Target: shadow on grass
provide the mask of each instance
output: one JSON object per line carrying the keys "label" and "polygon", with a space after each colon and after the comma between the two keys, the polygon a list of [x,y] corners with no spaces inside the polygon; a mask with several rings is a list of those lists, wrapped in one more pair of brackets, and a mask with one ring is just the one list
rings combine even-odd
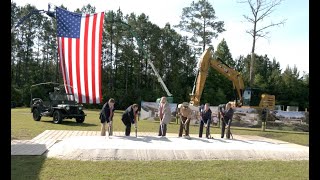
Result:
{"label": "shadow on grass", "polygon": [[[94,126],[98,126],[97,124],[93,124],[84,122],[82,123],[78,123],[74,120],[75,121],[69,120],[63,120],[61,124],[55,124],[57,125],[61,125],[74,126],[89,127]],[[47,120],[49,121],[43,120],[41,120],[41,122],[50,123],[54,124],[52,120]]]}

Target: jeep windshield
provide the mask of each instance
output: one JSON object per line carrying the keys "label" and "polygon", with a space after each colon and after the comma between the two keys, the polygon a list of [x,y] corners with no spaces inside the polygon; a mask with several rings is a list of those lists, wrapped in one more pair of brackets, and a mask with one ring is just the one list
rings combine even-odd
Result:
{"label": "jeep windshield", "polygon": [[75,99],[74,100],[74,95],[72,94],[64,94],[54,93],[50,93],[50,98],[51,100],[60,101],[74,101]]}

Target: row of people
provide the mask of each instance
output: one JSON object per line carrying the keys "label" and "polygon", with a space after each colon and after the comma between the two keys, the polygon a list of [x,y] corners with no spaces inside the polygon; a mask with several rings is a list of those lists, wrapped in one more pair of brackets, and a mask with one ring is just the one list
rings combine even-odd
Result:
{"label": "row of people", "polygon": [[[101,136],[105,136],[106,134],[106,125],[107,123],[110,127],[111,126],[114,114],[115,109],[114,106],[115,100],[112,98],[110,98],[103,106],[100,112],[100,116],[99,117],[101,124]],[[131,125],[134,124],[134,127],[137,128],[137,124],[138,110],[139,107],[138,104],[133,104],[129,106],[124,112],[121,119],[123,123],[125,126],[125,134],[126,136],[130,136],[131,129]]]}
{"label": "row of people", "polygon": [[[158,136],[166,136],[167,127],[171,120],[171,110],[168,102],[167,101],[166,97],[162,97],[160,101],[158,109],[159,119],[159,129]],[[178,136],[182,138],[183,130],[185,131],[185,136],[189,136],[189,127],[192,115],[192,111],[187,102],[178,105],[178,110],[177,112],[180,117],[180,126]],[[106,130],[106,124],[111,125],[114,113],[114,106],[115,100],[111,97],[103,106],[100,112],[101,132],[101,136],[105,136]],[[131,125],[134,124],[134,127],[137,128],[137,123],[138,111],[139,107],[138,104],[131,105],[123,112],[121,120],[125,126],[125,135],[130,136],[131,129]],[[206,138],[210,138],[210,132],[211,116],[212,112],[210,108],[210,103],[205,103],[204,107],[200,107],[200,116],[199,137],[201,138],[203,134],[203,128],[206,127]],[[222,118],[221,138],[223,138],[225,133],[225,129],[230,127],[234,110],[231,108],[231,104],[227,102],[225,108],[219,108],[219,112]]]}

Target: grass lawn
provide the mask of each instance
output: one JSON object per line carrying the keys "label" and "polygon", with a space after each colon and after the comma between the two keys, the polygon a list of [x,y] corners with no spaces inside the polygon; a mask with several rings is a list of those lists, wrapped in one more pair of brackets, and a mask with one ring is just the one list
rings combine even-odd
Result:
{"label": "grass lawn", "polygon": [[[42,156],[11,156],[11,179],[113,179],[289,179],[309,179],[309,161],[256,161],[252,160],[248,161],[230,160],[192,161],[185,160],[181,161],[89,161],[63,160],[52,158],[46,158]],[[70,120],[65,120],[60,124],[53,124],[52,118],[44,117],[39,121],[34,121],[29,108],[15,108],[11,110],[11,139],[26,140],[31,139],[46,130],[73,130],[96,131],[100,131],[99,110],[84,110],[87,115],[84,123],[80,124],[76,123],[74,119]],[[256,135],[281,140],[308,146],[309,144],[309,133],[292,132],[269,130],[263,132],[259,129],[240,128],[232,127],[232,134]],[[138,127],[140,132],[158,132],[158,122],[144,120],[140,120]],[[120,119],[123,111],[116,111],[114,119],[114,131],[124,131],[124,126]],[[173,121],[168,127],[168,133],[178,133],[179,126]],[[198,133],[198,126],[190,126],[190,133],[194,134]],[[219,127],[213,127],[211,131],[212,134],[220,133]]]}

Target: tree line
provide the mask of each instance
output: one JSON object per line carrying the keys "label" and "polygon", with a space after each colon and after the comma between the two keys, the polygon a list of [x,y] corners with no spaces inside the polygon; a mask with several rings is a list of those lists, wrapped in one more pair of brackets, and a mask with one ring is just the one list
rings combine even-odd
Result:
{"label": "tree line", "polygon": [[[143,101],[154,102],[158,98],[166,94],[147,61],[151,60],[168,88],[173,95],[175,104],[190,100],[189,94],[191,93],[196,75],[197,62],[201,53],[205,47],[203,41],[194,39],[192,44],[189,37],[181,35],[174,27],[179,27],[167,23],[163,29],[150,21],[148,15],[143,13],[139,15],[134,13],[124,14],[120,8],[116,11],[106,11],[105,18],[102,47],[102,90],[104,102],[111,97],[115,99],[117,109],[125,109],[128,105]],[[30,85],[45,82],[56,82],[63,83],[62,75],[59,68],[59,62],[57,52],[56,20],[45,15],[33,15],[22,23],[16,30],[12,32],[11,41],[11,100],[22,106],[29,106],[30,100]],[[261,55],[255,54],[254,73],[254,86],[265,92],[276,96],[276,104],[291,106],[298,106],[302,110],[309,107],[309,74],[303,73],[302,76],[295,66],[292,68],[288,66],[283,71],[275,58],[270,60],[267,55]],[[235,99],[232,82],[211,68],[202,95],[201,102],[208,102],[212,105],[218,105]],[[242,74],[245,85],[250,85],[250,68],[251,54],[243,55],[233,58],[228,47],[227,42],[223,39],[215,50],[215,55]],[[24,16],[36,8],[28,4],[22,7],[11,2],[11,23],[12,27]],[[223,30],[223,20],[215,24],[216,32],[208,33],[213,41]],[[89,4],[74,12],[83,13],[92,13],[96,12],[94,7]],[[84,104],[88,108],[102,107],[98,105]],[[211,41],[205,40],[210,47]],[[207,19],[214,22],[215,18]],[[128,24],[129,28],[120,22]],[[62,5],[60,7],[68,9]],[[199,43],[200,47],[195,45]]]}

